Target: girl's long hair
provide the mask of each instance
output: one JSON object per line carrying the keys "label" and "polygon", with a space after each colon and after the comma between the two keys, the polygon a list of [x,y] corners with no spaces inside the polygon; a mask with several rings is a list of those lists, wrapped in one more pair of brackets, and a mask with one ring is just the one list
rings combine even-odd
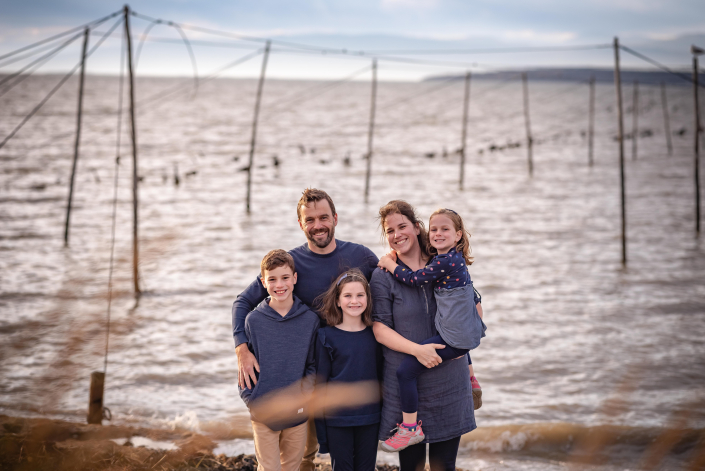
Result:
{"label": "girl's long hair", "polygon": [[386,242],[386,218],[391,215],[395,214],[399,214],[406,217],[412,224],[420,230],[417,240],[422,253],[425,257],[429,255],[428,248],[428,234],[424,224],[418,216],[414,207],[405,201],[401,200],[392,200],[380,208],[378,218],[379,218],[383,242]]}
{"label": "girl's long hair", "polygon": [[341,324],[343,320],[343,313],[338,301],[343,288],[347,283],[358,282],[362,284],[367,297],[367,305],[361,317],[365,326],[372,326],[372,301],[371,292],[368,281],[360,270],[356,268],[347,271],[338,276],[325,293],[316,300],[317,307],[323,319],[329,326],[333,326]]}
{"label": "girl's long hair", "polygon": [[[447,217],[452,221],[456,231],[462,231],[461,239],[456,244],[455,248],[457,252],[462,254],[465,260],[467,265],[471,265],[475,259],[471,255],[472,250],[469,243],[470,233],[465,229],[463,221],[459,214],[452,210],[444,208],[440,208],[432,213],[429,219],[429,226],[431,225],[431,221],[435,215],[443,215]],[[433,256],[437,255],[437,251],[429,242],[427,246],[427,250],[430,255]]]}

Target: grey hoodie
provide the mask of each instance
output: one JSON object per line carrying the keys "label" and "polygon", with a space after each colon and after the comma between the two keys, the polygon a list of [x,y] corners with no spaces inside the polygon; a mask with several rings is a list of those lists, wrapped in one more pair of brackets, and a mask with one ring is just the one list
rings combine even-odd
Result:
{"label": "grey hoodie", "polygon": [[[294,304],[288,313],[283,317],[268,305],[268,297],[249,313],[245,321],[245,332],[247,336],[249,350],[255,355],[260,367],[257,383],[252,389],[239,388],[240,396],[249,408],[260,398],[269,393],[299,382],[305,394],[313,391],[315,379],[315,358],[314,354],[316,333],[320,323],[318,316],[294,295]],[[299,409],[295,415],[301,419],[295,421],[279,421],[275,423],[264,423],[271,429],[277,431],[304,423],[308,418],[308,411]],[[260,422],[251,412],[252,420]]]}

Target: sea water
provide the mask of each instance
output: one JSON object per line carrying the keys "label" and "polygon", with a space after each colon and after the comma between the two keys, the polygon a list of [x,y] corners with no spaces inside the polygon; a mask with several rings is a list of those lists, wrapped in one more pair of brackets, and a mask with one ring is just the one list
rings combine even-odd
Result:
{"label": "sea water", "polygon": [[[479,428],[462,439],[459,466],[469,469],[560,469],[577,456],[574,445],[592,431],[622,437],[598,448],[609,456],[599,469],[636,469],[654,441],[673,425],[701,431],[705,425],[705,253],[695,231],[692,89],[686,86],[667,89],[674,153],[668,156],[659,88],[641,86],[636,159],[632,158],[632,139],[625,141],[627,265],[622,265],[620,182],[615,85],[597,84],[594,165],[588,165],[588,84],[561,82],[530,83],[530,123],[533,140],[533,176],[529,175],[521,81],[476,81],[472,82],[464,190],[458,190],[463,82],[379,83],[368,204],[364,197],[371,86],[365,81],[326,88],[323,82],[266,80],[253,165],[251,214],[244,210],[256,80],[223,79],[202,83],[195,94],[188,79],[140,78],[136,83],[139,198],[140,298],[133,297],[132,244],[132,152],[127,107],[122,111],[120,159],[116,168],[119,79],[88,75],[68,247],[63,240],[68,185],[75,141],[77,81],[69,81],[0,152],[0,321],[1,353],[0,412],[13,415],[37,415],[85,420],[90,372],[104,370],[114,182],[118,171],[113,287],[105,398],[115,423],[190,429],[211,435],[225,449],[247,449],[248,413],[238,395],[230,312],[233,300],[257,276],[262,255],[274,248],[289,249],[306,242],[296,220],[296,204],[304,187],[328,190],[338,208],[337,238],[367,245],[378,255],[385,253],[377,218],[377,209],[391,199],[407,199],[425,219],[437,207],[450,207],[462,215],[472,235],[472,278],[481,295],[488,335],[471,356],[485,395],[476,416]],[[59,80],[57,76],[32,77],[0,99],[0,137],[5,137]],[[631,135],[633,120],[630,85],[625,85],[625,132]],[[183,84],[185,91],[140,106],[158,93]],[[664,467],[687,461],[692,447],[670,456]]]}

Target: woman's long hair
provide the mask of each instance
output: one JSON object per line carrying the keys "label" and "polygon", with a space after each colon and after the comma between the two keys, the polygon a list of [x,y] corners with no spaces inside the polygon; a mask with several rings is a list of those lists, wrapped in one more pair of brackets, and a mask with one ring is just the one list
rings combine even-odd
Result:
{"label": "woman's long hair", "polygon": [[[465,260],[467,265],[471,265],[475,259],[471,255],[472,251],[469,242],[471,235],[465,228],[463,221],[459,214],[452,210],[444,208],[440,208],[432,213],[429,219],[429,227],[434,216],[443,215],[449,218],[453,223],[455,230],[462,232],[461,239],[456,244],[455,248],[457,252],[462,254]],[[432,256],[437,255],[437,250],[428,242],[427,249],[428,253]]]}
{"label": "woman's long hair", "polygon": [[379,218],[383,242],[386,241],[386,218],[391,215],[395,214],[399,214],[406,217],[415,227],[419,228],[420,231],[417,237],[418,243],[422,253],[425,257],[429,255],[428,248],[428,234],[424,224],[418,216],[414,207],[405,201],[401,200],[392,200],[380,208],[378,218]]}
{"label": "woman's long hair", "polygon": [[316,299],[316,304],[321,316],[329,326],[333,326],[341,324],[343,320],[343,313],[338,301],[343,288],[347,283],[358,282],[362,284],[367,297],[367,305],[361,317],[365,326],[372,326],[372,299],[371,292],[368,281],[360,270],[356,268],[347,271],[338,276],[325,293]]}

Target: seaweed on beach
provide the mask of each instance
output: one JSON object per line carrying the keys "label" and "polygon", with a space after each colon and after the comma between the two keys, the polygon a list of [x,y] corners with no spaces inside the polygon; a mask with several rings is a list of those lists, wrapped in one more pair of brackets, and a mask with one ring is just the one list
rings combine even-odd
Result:
{"label": "seaweed on beach", "polygon": [[[191,432],[178,432],[130,427],[87,425],[58,420],[17,418],[0,415],[0,470],[15,471],[70,471],[81,470],[104,471],[164,471],[168,470],[183,471],[257,471],[258,465],[255,455],[241,455],[231,457],[222,454],[214,455],[212,451],[216,444],[205,436]],[[166,451],[132,445],[130,437],[143,436],[158,440],[171,440],[177,445],[177,449]],[[331,471],[330,463],[318,462],[315,468],[319,471]],[[379,464],[378,471],[397,471],[399,467]],[[125,444],[117,444],[116,439],[126,439]]]}

